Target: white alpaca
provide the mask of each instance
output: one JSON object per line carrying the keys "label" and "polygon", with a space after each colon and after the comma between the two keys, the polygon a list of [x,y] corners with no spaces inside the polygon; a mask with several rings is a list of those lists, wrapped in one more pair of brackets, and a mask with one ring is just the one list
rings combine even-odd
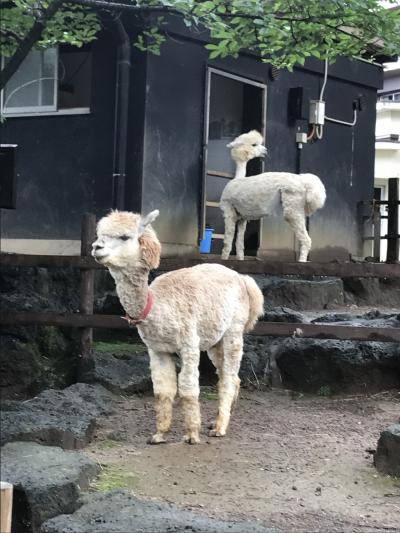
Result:
{"label": "white alpaca", "polygon": [[256,220],[268,215],[275,215],[282,211],[285,219],[293,230],[300,244],[299,262],[306,262],[311,246],[311,240],[307,231],[305,217],[312,214],[318,209],[323,207],[326,197],[325,187],[317,176],[310,174],[296,174],[285,172],[268,172],[253,176],[246,177],[246,169],[247,163],[250,159],[263,156],[266,152],[266,148],[262,145],[263,139],[260,133],[254,130],[235,138],[233,142],[227,145],[231,149],[231,155],[236,164],[235,178],[228,183],[222,193],[221,197],[220,206],[223,212],[225,226],[224,243],[222,254],[222,259],[228,259],[231,251],[235,228],[237,222],[236,254],[239,260],[244,260],[244,234],[248,220]]}
{"label": "white alpaca", "polygon": [[[149,271],[159,266],[161,246],[154,231],[150,225],[158,215],[157,210],[144,217],[138,214],[114,211],[100,220],[97,226],[97,239],[94,243],[92,254],[96,260],[108,268],[116,283],[117,293],[131,323],[137,324],[139,334],[148,348],[155,401],[157,431],[149,441],[154,444],[164,442],[172,421],[172,405],[178,389],[184,413],[186,430],[184,440],[191,444],[199,442],[200,421],[199,392],[199,369],[200,351],[206,351],[217,370],[218,377],[219,407],[217,419],[210,432],[211,436],[224,436],[229,422],[232,403],[238,395],[240,384],[238,373],[242,356],[243,333],[251,330],[263,311],[263,295],[253,279],[216,264],[204,264],[171,272],[158,277],[148,286]],[[181,369],[177,380],[174,353],[181,357]]]}

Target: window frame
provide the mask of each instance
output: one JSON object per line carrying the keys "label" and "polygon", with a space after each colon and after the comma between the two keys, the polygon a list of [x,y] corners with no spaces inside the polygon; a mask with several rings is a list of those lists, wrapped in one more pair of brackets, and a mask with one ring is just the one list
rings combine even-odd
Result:
{"label": "window frame", "polygon": [[[76,115],[91,114],[91,106],[64,108],[58,108],[58,95],[59,73],[59,46],[56,46],[57,56],[54,84],[55,96],[55,105],[49,106],[16,107],[12,108],[4,109],[4,98],[5,94],[3,88],[0,92],[0,114],[6,118],[31,117],[58,116],[56,115]],[[4,66],[5,57],[0,57],[2,69]]]}
{"label": "window frame", "polygon": [[[48,49],[38,50],[42,59],[45,50],[55,49],[55,61],[54,70],[53,91],[54,89],[53,98],[54,105],[44,105],[16,107],[5,107],[5,93],[4,88],[1,92],[1,112],[3,116],[7,116],[14,115],[19,116],[22,114],[39,114],[43,112],[56,112],[58,103],[58,74],[59,52],[58,47],[52,47]],[[42,84],[40,82],[50,78],[44,78],[41,71],[40,77],[27,83],[32,83],[39,82],[38,92],[40,98]],[[2,57],[2,67],[4,68],[5,57]],[[40,61],[40,69],[42,72],[43,61]]]}

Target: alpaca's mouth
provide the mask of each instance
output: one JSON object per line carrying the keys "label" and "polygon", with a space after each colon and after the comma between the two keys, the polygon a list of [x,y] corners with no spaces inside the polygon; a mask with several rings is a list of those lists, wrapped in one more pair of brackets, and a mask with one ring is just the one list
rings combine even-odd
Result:
{"label": "alpaca's mouth", "polygon": [[94,258],[96,262],[101,263],[108,257],[108,254],[91,253]]}

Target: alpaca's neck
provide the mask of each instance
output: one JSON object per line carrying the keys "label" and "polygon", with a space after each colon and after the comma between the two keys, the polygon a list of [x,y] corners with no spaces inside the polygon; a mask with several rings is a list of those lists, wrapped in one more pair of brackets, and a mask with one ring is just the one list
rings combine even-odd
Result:
{"label": "alpaca's neck", "polygon": [[248,161],[243,161],[237,160],[235,161],[236,165],[235,178],[241,178],[246,176],[247,162]]}
{"label": "alpaca's neck", "polygon": [[116,290],[121,304],[128,315],[134,319],[139,317],[142,313],[146,306],[149,289],[148,288],[148,284],[149,270],[144,268],[131,268],[133,269],[115,270],[110,268],[110,272],[116,283]]}

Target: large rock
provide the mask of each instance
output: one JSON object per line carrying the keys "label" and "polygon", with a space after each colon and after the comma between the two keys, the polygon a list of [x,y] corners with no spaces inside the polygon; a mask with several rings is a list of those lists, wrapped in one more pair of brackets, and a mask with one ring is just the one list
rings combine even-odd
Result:
{"label": "large rock", "polygon": [[61,448],[44,446],[35,443],[21,442],[14,442],[5,445],[1,450],[1,479],[14,485],[12,529],[13,533],[35,533],[39,531],[41,525],[45,520],[64,513],[72,513],[79,507],[78,500],[81,489],[87,489],[91,479],[95,477],[99,470],[99,466],[79,452],[64,452]]}
{"label": "large rock", "polygon": [[187,531],[194,533],[272,533],[272,529],[268,529],[253,521],[236,523],[213,519],[185,510],[181,510],[170,504],[142,501],[125,491],[118,490],[106,493],[93,495],[86,497],[84,505],[72,515],[64,515],[48,520],[41,528],[42,533],[162,533],[171,532],[180,533]]}
{"label": "large rock", "polygon": [[281,306],[285,306],[295,310],[305,310],[330,309],[344,305],[344,296],[343,283],[341,279],[333,278],[325,278],[309,280],[290,278],[279,278],[268,276],[253,276],[259,286],[263,292],[265,298],[266,308]]}
{"label": "large rock", "polygon": [[262,320],[270,322],[276,322],[297,323],[301,323],[306,321],[303,315],[297,312],[292,309],[282,306],[270,308],[267,307]]}
{"label": "large rock", "polygon": [[400,328],[400,313],[383,313],[376,309],[375,309],[363,314],[339,313],[333,313],[320,316],[311,321],[313,323],[340,323],[340,325],[363,326],[369,327],[392,328]]}
{"label": "large rock", "polygon": [[295,339],[291,338],[285,340],[281,346],[276,358],[283,382],[287,388],[309,392],[343,393],[367,392],[372,393],[399,387],[400,383],[400,347],[396,344],[371,342],[365,343],[346,341],[307,339]]}
{"label": "large rock", "polygon": [[30,344],[11,336],[0,336],[0,389],[2,398],[15,398],[35,395],[43,387],[43,379],[46,374],[42,372],[41,355],[35,342]]}
{"label": "large rock", "polygon": [[150,373],[150,368],[149,357],[145,346],[131,345],[124,343],[123,349],[117,345],[102,343],[102,350],[95,350],[94,355],[94,366],[91,372],[90,380],[99,383],[114,393],[127,395],[135,393],[152,391],[152,383]]}
{"label": "large rock", "polygon": [[336,393],[375,392],[400,387],[400,347],[396,343],[361,342],[292,338],[277,338],[253,336],[245,336],[244,355],[240,372],[240,376],[243,382],[258,386],[264,384],[277,386],[281,384],[286,388],[305,392],[325,394]]}
{"label": "large rock", "polygon": [[[22,326],[8,325],[0,327],[0,351],[1,397],[6,399],[29,398],[46,388],[55,387],[65,387],[74,381],[78,363],[78,350],[76,346],[76,332],[70,328],[56,328],[49,326]],[[18,268],[1,266],[0,271],[0,308],[10,311],[36,311],[75,312],[79,307],[79,271],[72,269]],[[30,371],[25,371],[28,364]]]}
{"label": "large rock", "polygon": [[47,390],[31,400],[22,403],[18,402],[9,402],[4,405],[0,415],[1,425],[0,444],[13,441],[32,441],[47,445],[55,445],[67,449],[78,449],[84,447],[90,440],[95,429],[96,417],[111,412],[112,408],[112,395],[100,385],[91,385],[79,383],[62,390]]}
{"label": "large rock", "polygon": [[[394,343],[360,342],[312,339],[245,336],[244,355],[240,372],[242,382],[258,386],[263,385],[283,386],[301,391],[318,393],[363,392],[374,392],[400,387],[400,347]],[[338,323],[342,325],[372,327],[400,327],[400,315],[396,313],[383,313],[378,310],[373,310],[363,314],[357,314],[348,312],[323,314],[310,321],[314,323]],[[285,308],[275,308],[266,312],[267,317],[276,321],[295,321],[310,322],[306,312],[302,315]]]}
{"label": "large rock", "polygon": [[360,278],[354,277],[344,279],[343,282],[345,293],[345,299],[346,303],[354,303],[360,305],[370,305],[374,306],[381,305],[387,307],[395,307],[400,308],[400,279],[378,278]]}
{"label": "large rock", "polygon": [[400,422],[392,425],[382,432],[378,441],[377,449],[374,458],[374,464],[379,471],[385,474],[389,474],[395,476],[400,476]]}

